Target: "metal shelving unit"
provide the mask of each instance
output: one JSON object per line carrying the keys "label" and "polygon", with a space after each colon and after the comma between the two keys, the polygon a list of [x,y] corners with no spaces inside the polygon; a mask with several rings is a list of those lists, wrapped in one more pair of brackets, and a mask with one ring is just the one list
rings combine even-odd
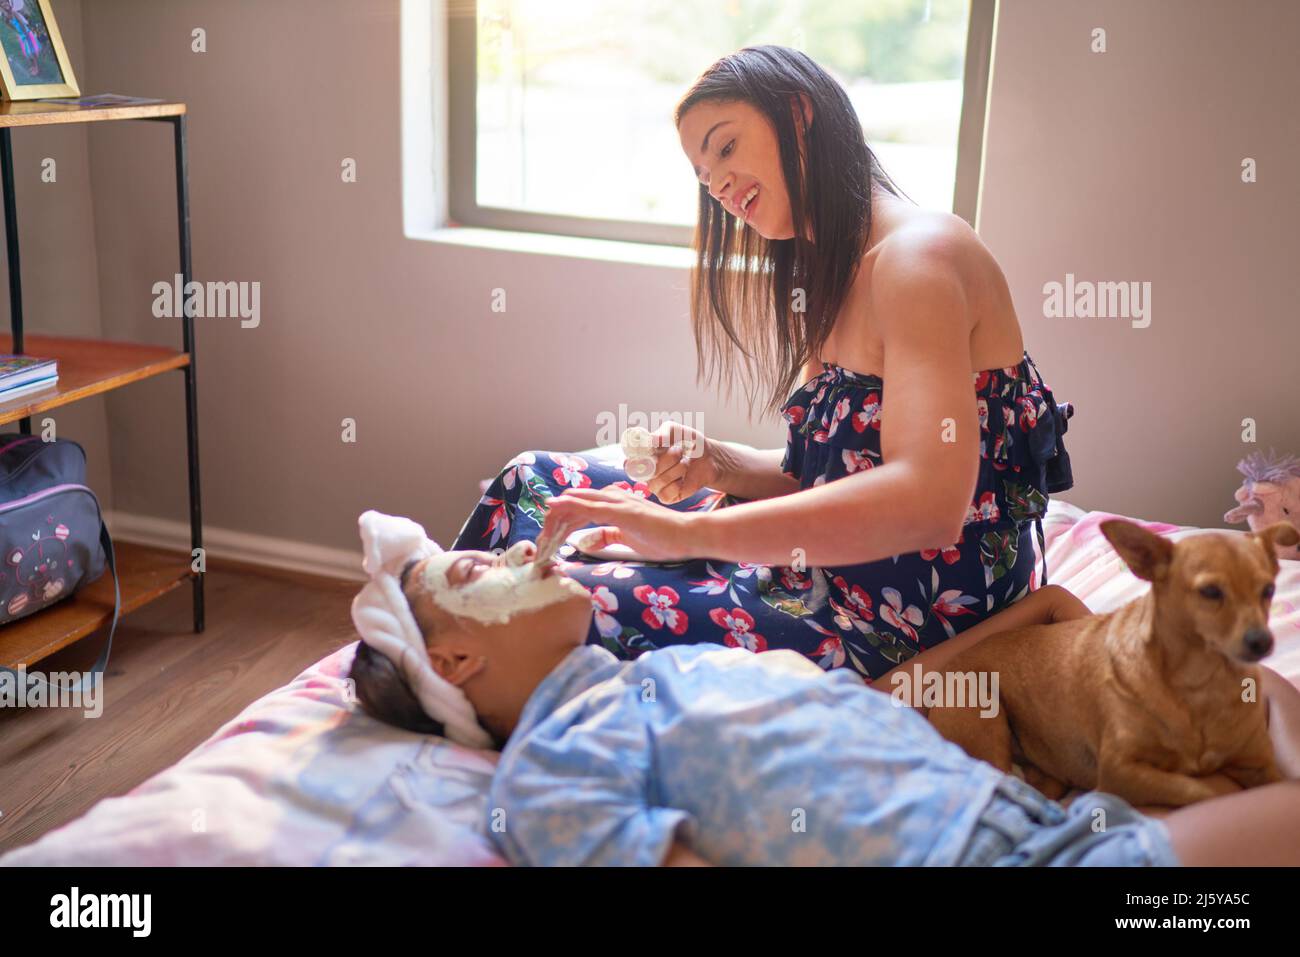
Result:
{"label": "metal shelving unit", "polygon": [[[10,336],[0,336],[0,352],[31,353],[58,359],[60,379],[53,388],[0,403],[0,425],[17,421],[23,434],[31,434],[31,415],[173,370],[183,373],[185,394],[191,549],[202,548],[193,316],[181,316],[182,340],[180,352],[154,345],[57,336],[25,335],[16,203],[13,179],[12,129],[57,124],[136,120],[167,123],[173,126],[180,267],[183,285],[192,280],[185,103],[160,103],[96,108],[33,102],[0,102],[0,184],[3,190],[10,301]],[[66,600],[0,629],[0,666],[29,665],[97,630],[111,619],[113,604],[111,581],[107,575]],[[126,544],[116,547],[123,615],[191,580],[194,631],[204,629],[204,574],[192,571],[188,555],[183,562],[172,552]]]}

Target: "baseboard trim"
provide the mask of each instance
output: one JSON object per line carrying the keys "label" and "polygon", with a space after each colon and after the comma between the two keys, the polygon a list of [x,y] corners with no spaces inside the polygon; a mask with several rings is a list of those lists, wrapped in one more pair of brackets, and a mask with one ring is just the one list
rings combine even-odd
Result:
{"label": "baseboard trim", "polygon": [[[204,525],[203,534],[204,547],[209,557],[266,566],[308,574],[352,581],[366,581],[361,565],[361,553],[268,536]],[[191,548],[189,523],[118,511],[104,513],[105,522],[114,538],[133,543],[188,552]]]}

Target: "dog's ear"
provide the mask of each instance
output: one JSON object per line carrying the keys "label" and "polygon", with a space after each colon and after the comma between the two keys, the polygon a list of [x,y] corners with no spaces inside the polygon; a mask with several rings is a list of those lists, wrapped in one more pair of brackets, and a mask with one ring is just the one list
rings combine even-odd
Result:
{"label": "dog's ear", "polygon": [[1249,533],[1253,537],[1260,540],[1267,547],[1271,550],[1271,546],[1276,545],[1287,547],[1300,543],[1300,531],[1292,523],[1285,521],[1278,521],[1262,529]]}
{"label": "dog's ear", "polygon": [[1252,538],[1259,542],[1267,555],[1275,572],[1281,568],[1275,546],[1289,547],[1300,542],[1300,531],[1288,521],[1278,521],[1262,529],[1247,533]]}
{"label": "dog's ear", "polygon": [[1141,579],[1154,582],[1168,565],[1172,557],[1174,546],[1168,539],[1151,532],[1132,522],[1122,519],[1112,519],[1102,522],[1099,526],[1103,534],[1135,575]]}

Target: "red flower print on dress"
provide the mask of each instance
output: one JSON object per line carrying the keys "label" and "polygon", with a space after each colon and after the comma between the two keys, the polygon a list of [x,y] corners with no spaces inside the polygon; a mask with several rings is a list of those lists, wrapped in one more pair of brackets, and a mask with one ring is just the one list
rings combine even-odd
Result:
{"label": "red flower print on dress", "polygon": [[859,617],[852,608],[841,603],[832,598],[828,598],[828,602],[833,612],[832,619],[836,626],[845,631],[855,628],[862,633],[866,633],[872,630],[870,625]]}
{"label": "red flower print on dress", "polygon": [[982,493],[977,503],[969,504],[967,515],[963,524],[969,524],[976,521],[996,521],[1000,516],[1000,511],[997,504],[995,492],[989,491]]}
{"label": "red flower print on dress", "polygon": [[647,485],[643,482],[637,482],[633,484],[625,480],[618,480],[603,487],[610,488],[619,489],[645,499],[649,498],[650,493]]}
{"label": "red flower print on dress", "polygon": [[690,506],[688,510],[707,510],[712,508],[726,493],[722,491],[717,491],[704,497],[694,505]]}
{"label": "red flower print on dress", "polygon": [[480,507],[485,506],[493,508],[484,535],[489,538],[488,548],[494,547],[497,541],[508,536],[511,522],[510,513],[502,499],[483,496],[480,501]]}
{"label": "red flower print on dress", "polygon": [[888,604],[881,606],[881,618],[887,623],[906,634],[913,642],[920,641],[914,626],[919,627],[924,623],[924,614],[917,606],[911,605],[904,608],[902,603],[901,594],[897,589],[888,586],[882,590],[882,596]]}
{"label": "red flower print on dress", "polygon": [[1046,403],[1037,402],[1032,394],[1020,397],[1017,401],[1020,410],[1019,417],[1019,425],[1022,431],[1029,432],[1036,426],[1039,416],[1046,411]]}
{"label": "red flower print on dress", "polygon": [[531,452],[522,452],[512,458],[503,471],[501,475],[502,486],[507,492],[514,489],[517,483],[524,485],[535,475],[532,467],[536,462],[536,456]]}
{"label": "red flower print on dress", "polygon": [[981,432],[988,432],[988,404],[985,398],[981,397],[977,399],[977,410],[979,419],[979,423]]}
{"label": "red flower print on dress", "polygon": [[713,622],[727,631],[723,641],[727,646],[744,648],[752,652],[764,652],[767,648],[767,643],[764,637],[753,631],[755,620],[748,612],[741,608],[734,608],[728,611],[724,608],[712,608],[708,615]]}
{"label": "red flower print on dress", "polygon": [[687,630],[689,620],[687,614],[676,606],[680,600],[680,596],[674,589],[665,585],[657,588],[642,584],[633,589],[633,596],[648,606],[642,613],[642,618],[651,628],[660,629],[666,627],[674,634],[679,636]]}
{"label": "red flower print on dress", "polygon": [[589,464],[581,456],[562,453],[557,453],[552,456],[557,465],[551,474],[558,484],[578,488],[586,488],[591,486],[591,479],[586,473]]}
{"label": "red flower print on dress", "polygon": [[848,606],[854,617],[869,621],[874,620],[873,602],[869,594],[860,586],[855,583],[851,587],[842,576],[837,576],[832,579],[833,584],[839,589],[844,596],[844,604]]}
{"label": "red flower print on dress", "polygon": [[872,468],[875,464],[870,457],[870,450],[860,451],[849,449],[842,449],[842,460],[845,466],[846,474],[850,474]]}
{"label": "red flower print on dress", "polygon": [[983,370],[974,374],[974,385],[976,391],[983,391],[988,385],[991,374],[989,370]]}
{"label": "red flower print on dress", "polygon": [[920,555],[926,561],[932,561],[941,554],[946,564],[952,565],[960,560],[961,552],[958,546],[964,542],[964,531],[959,534],[957,542],[940,549],[922,549]]}
{"label": "red flower print on dress", "polygon": [[802,424],[805,414],[805,407],[798,405],[792,405],[784,410],[783,416],[790,425],[797,427]]}
{"label": "red flower print on dress", "polygon": [[691,589],[691,593],[703,593],[712,596],[724,593],[727,589],[729,582],[728,578],[721,576],[714,568],[711,563],[706,563],[706,569],[709,577],[702,580],[692,580],[688,583],[697,587]]}
{"label": "red flower print on dress", "polygon": [[998,461],[1005,459],[1008,448],[1007,444],[1009,439],[1008,431],[1015,421],[1015,412],[1011,404],[1004,404],[1002,408],[1003,420],[1003,427],[996,438],[993,453],[993,458]]}
{"label": "red flower print on dress", "polygon": [[842,640],[837,636],[825,639],[815,650],[812,655],[817,664],[824,669],[828,670],[842,665],[846,658]]}
{"label": "red flower print on dress", "polygon": [[791,567],[785,566],[780,569],[779,579],[782,587],[787,591],[797,591],[806,590],[812,587],[812,580],[810,576],[795,570]]}
{"label": "red flower print on dress", "polygon": [[847,417],[851,407],[851,401],[847,396],[840,399],[834,407],[832,417],[827,434],[828,438],[836,433],[840,423],[843,419]]}
{"label": "red flower print on dress", "polygon": [[881,421],[883,410],[879,393],[874,391],[867,394],[863,400],[863,408],[854,415],[852,422],[854,429],[861,434],[869,426],[878,431],[881,427]]}
{"label": "red flower print on dress", "polygon": [[931,605],[931,609],[934,614],[942,623],[948,636],[955,637],[955,630],[950,623],[949,619],[960,615],[969,615],[976,614],[973,610],[965,606],[979,603],[975,596],[964,594],[958,589],[950,589],[941,593]]}
{"label": "red flower print on dress", "polygon": [[514,488],[517,482],[521,483],[526,482],[529,477],[533,474],[532,469],[529,465],[520,463],[508,468],[502,473],[501,478],[503,488],[508,492]]}

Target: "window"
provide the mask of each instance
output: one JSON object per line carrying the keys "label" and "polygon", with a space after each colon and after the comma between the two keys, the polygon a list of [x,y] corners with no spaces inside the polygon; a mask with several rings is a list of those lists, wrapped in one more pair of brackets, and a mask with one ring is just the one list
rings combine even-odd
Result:
{"label": "window", "polygon": [[890,176],[919,205],[956,212],[974,224],[992,43],[995,0],[497,0],[446,0],[448,88],[447,203],[454,224],[689,246],[696,214],[697,184],[672,122],[673,107],[700,72],[721,56],[750,44],[773,43],[800,48],[830,72],[849,94],[873,150]]}

